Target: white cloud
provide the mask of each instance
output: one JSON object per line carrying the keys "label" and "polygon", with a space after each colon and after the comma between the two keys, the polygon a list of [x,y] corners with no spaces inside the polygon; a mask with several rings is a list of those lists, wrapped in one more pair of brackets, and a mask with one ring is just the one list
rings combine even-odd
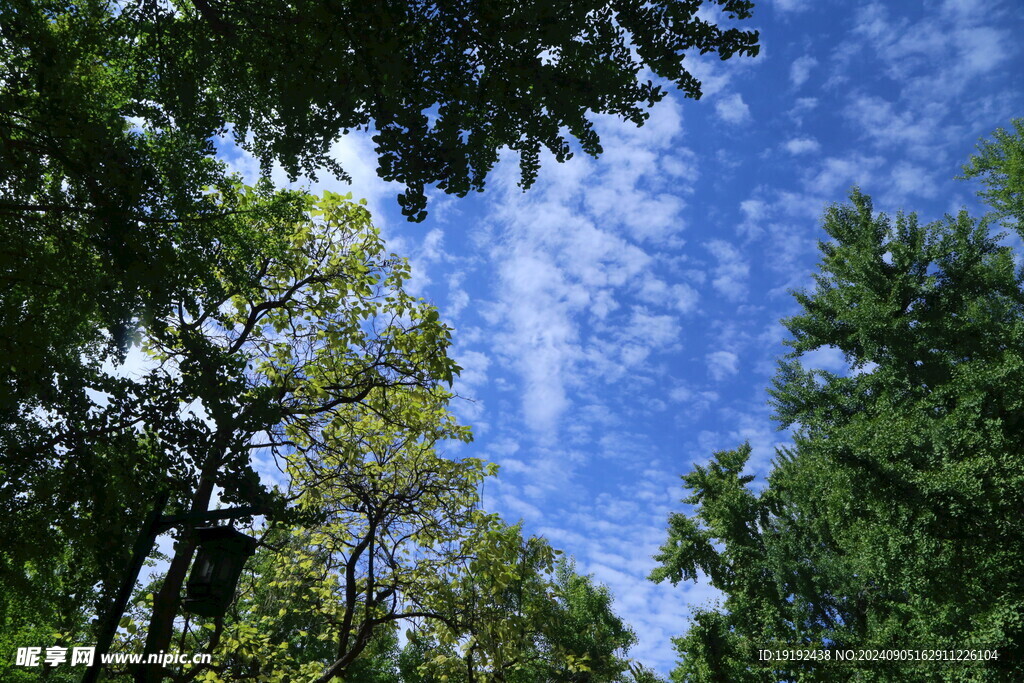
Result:
{"label": "white cloud", "polygon": [[985,0],[944,0],[941,7],[941,11],[952,18],[962,20],[971,20],[984,15],[984,11],[992,6]]}
{"label": "white cloud", "polygon": [[748,105],[744,101],[741,95],[737,93],[733,93],[719,98],[715,101],[715,106],[716,112],[721,119],[727,123],[736,125],[749,121],[751,117]]}
{"label": "white cloud", "polygon": [[817,220],[822,210],[821,200],[817,197],[809,196],[804,193],[782,190],[777,193],[776,199],[772,205],[779,214],[793,218]]}
{"label": "white cloud", "polygon": [[455,354],[456,362],[463,368],[458,380],[461,385],[470,388],[480,387],[487,382],[487,371],[490,365],[490,358],[482,352],[470,350],[463,350]]}
{"label": "white cloud", "polygon": [[444,255],[443,246],[444,232],[438,228],[432,228],[426,235],[423,240],[420,250],[420,258],[428,262],[434,262],[442,259]]}
{"label": "white cloud", "polygon": [[817,169],[811,171],[804,183],[811,192],[833,201],[840,199],[839,194],[844,193],[854,185],[866,187],[873,181],[875,172],[885,161],[882,157],[867,157],[857,153],[844,157],[830,157],[822,160]]}
{"label": "white cloud", "polygon": [[767,203],[758,199],[749,199],[741,202],[740,207],[746,219],[752,221],[759,221],[766,217],[769,208]]}
{"label": "white cloud", "polygon": [[670,399],[676,402],[682,402],[689,399],[694,394],[687,386],[677,386],[670,390],[669,395]]}
{"label": "white cloud", "polygon": [[624,337],[635,340],[641,340],[647,345],[654,347],[662,346],[677,340],[680,332],[678,322],[674,315],[663,315],[653,314],[643,307],[638,306],[633,308],[629,325],[624,330]]}
{"label": "white cloud", "polygon": [[687,68],[693,76],[700,80],[703,96],[707,98],[713,98],[728,87],[735,69],[725,67],[720,60],[696,54],[686,56]]}
{"label": "white cloud", "polygon": [[[682,127],[677,103],[670,99],[654,109],[648,123],[639,129],[597,116],[604,152],[600,159],[577,157],[562,165],[545,155],[536,185],[525,194],[516,185],[516,168],[504,158],[491,181],[493,237],[481,247],[497,273],[493,300],[485,316],[497,329],[492,338],[495,351],[514,368],[521,382],[521,406],[527,424],[537,433],[552,439],[560,427],[560,418],[572,405],[574,388],[595,377],[607,379],[648,363],[649,355],[679,336],[674,315],[694,309],[698,295],[688,284],[665,282],[653,272],[663,267],[661,250],[681,247],[683,199],[696,173],[691,154],[677,143]],[[620,308],[620,301],[634,294],[651,309]]]}
{"label": "white cloud", "polygon": [[749,266],[734,246],[722,240],[712,240],[704,245],[717,258],[718,264],[714,269],[714,276],[712,280],[713,287],[730,301],[737,301],[745,298],[747,290],[746,281],[749,275]]}
{"label": "white cloud", "polygon": [[448,281],[448,306],[443,311],[443,318],[450,320],[457,319],[461,313],[468,305],[470,301],[470,297],[467,291],[462,287],[464,275],[463,271],[456,271],[449,276]]}
{"label": "white cloud", "polygon": [[554,433],[559,418],[570,404],[565,387],[566,376],[573,371],[579,352],[577,344],[578,330],[573,318],[573,305],[567,300],[572,288],[562,272],[551,259],[537,253],[512,253],[499,270],[507,298],[502,310],[509,330],[497,339],[500,346],[515,359],[523,381],[522,404],[527,424],[540,432]]}
{"label": "white cloud", "polygon": [[811,71],[818,63],[816,59],[809,55],[805,55],[794,60],[790,67],[790,81],[795,87],[799,87],[805,83],[808,79]]}
{"label": "white cloud", "polygon": [[818,141],[810,137],[797,137],[787,141],[782,145],[786,151],[793,155],[798,155],[818,152],[820,148]]}
{"label": "white cloud", "polygon": [[644,279],[637,294],[638,298],[647,303],[665,306],[671,306],[681,313],[693,312],[699,300],[699,293],[692,287],[684,283],[668,284],[655,276]]}
{"label": "white cloud", "polygon": [[678,414],[678,418],[685,422],[691,421],[709,410],[721,398],[717,392],[704,390],[696,391],[684,386],[675,386],[669,393],[669,398],[672,402],[685,405],[685,411]]}
{"label": "white cloud", "polygon": [[386,209],[391,209],[396,205],[395,198],[402,188],[401,183],[384,181],[377,174],[378,159],[369,133],[345,135],[332,145],[331,154],[352,178],[352,185],[338,187],[339,183],[322,175],[320,185],[330,185],[329,189],[343,193],[351,191],[355,198],[366,198],[369,208],[375,219],[375,223],[380,228]]}
{"label": "white cloud", "polygon": [[[679,105],[675,99],[667,99],[652,110],[650,118],[639,128],[626,124],[612,116],[596,117],[595,128],[601,136],[604,150],[599,160],[577,159],[562,166],[574,166],[565,184],[566,192],[558,195],[563,201],[582,202],[590,218],[603,230],[613,225],[618,227],[611,234],[624,234],[641,243],[669,244],[684,226],[681,216],[685,203],[682,199],[698,176],[698,163],[692,152],[677,144],[682,131],[682,119]],[[562,174],[557,169],[551,178]]]}
{"label": "white cloud", "polygon": [[682,313],[687,313],[695,310],[699,299],[699,295],[696,289],[684,283],[672,285],[672,298],[675,308]]}
{"label": "white cloud", "polygon": [[791,119],[795,122],[797,126],[802,126],[806,114],[817,108],[818,104],[818,98],[812,97],[805,97],[801,98],[797,98],[788,113]]}
{"label": "white cloud", "polygon": [[934,104],[911,108],[899,109],[894,103],[873,95],[860,95],[852,99],[844,112],[844,116],[857,125],[862,135],[880,148],[903,147],[916,156],[932,159],[935,155],[933,147],[951,137],[951,131],[942,127],[943,107]]}
{"label": "white cloud", "polygon": [[892,43],[896,32],[896,27],[891,25],[887,8],[882,3],[870,3],[860,7],[857,13],[854,33],[871,41]]}
{"label": "white cloud", "polygon": [[727,351],[716,351],[707,355],[706,358],[709,373],[715,381],[720,381],[738,372],[738,358],[737,354]]}
{"label": "white cloud", "polygon": [[892,168],[890,176],[891,181],[889,189],[892,198],[887,198],[886,203],[903,204],[903,198],[909,195],[914,195],[922,197],[932,197],[936,196],[939,184],[934,173],[919,165],[902,162]]}
{"label": "white cloud", "polygon": [[506,494],[498,497],[497,505],[499,509],[503,509],[509,513],[509,517],[514,520],[522,519],[529,521],[538,521],[544,518],[542,511],[535,505],[515,496]]}
{"label": "white cloud", "polygon": [[990,72],[1006,60],[1009,52],[1005,32],[992,27],[977,27],[975,28],[963,28],[956,32],[955,42],[958,49],[958,59],[965,76],[972,76]]}
{"label": "white cloud", "polygon": [[782,12],[802,12],[809,8],[810,4],[810,0],[773,0],[773,3],[776,8]]}
{"label": "white cloud", "polygon": [[978,78],[990,75],[1002,76],[996,69],[1017,51],[1014,37],[1006,28],[984,23],[998,16],[998,12],[979,11],[975,2],[945,2],[937,11],[931,10],[922,20],[912,21],[908,18],[892,18],[889,6],[874,2],[859,9],[854,30],[855,39],[838,46],[840,66],[847,66],[854,60],[860,47],[864,44],[884,66],[887,75],[900,83],[903,97],[916,105],[954,97],[969,90]]}
{"label": "white cloud", "polygon": [[800,358],[801,363],[805,368],[812,369],[818,369],[840,374],[848,368],[848,364],[843,353],[839,348],[830,346],[823,346],[808,352],[803,353]]}

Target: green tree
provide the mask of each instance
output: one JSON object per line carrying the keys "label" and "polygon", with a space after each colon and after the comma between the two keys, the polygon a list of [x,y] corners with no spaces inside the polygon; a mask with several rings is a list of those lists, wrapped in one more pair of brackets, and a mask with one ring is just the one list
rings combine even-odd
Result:
{"label": "green tree", "polygon": [[0,231],[0,355],[0,416],[2,447],[40,439],[38,423],[26,418],[35,410],[61,410],[75,404],[76,395],[96,382],[94,369],[105,360],[120,362],[138,324],[163,313],[170,302],[214,285],[219,249],[244,250],[251,237],[245,223],[234,219],[239,212],[287,212],[294,209],[286,194],[263,193],[260,203],[241,195],[213,154],[210,130],[176,125],[155,113],[161,108],[146,92],[157,75],[144,66],[135,23],[108,1],[90,0],[73,4],[16,0],[0,7],[0,184]]}
{"label": "green tree", "polygon": [[[261,534],[263,544],[243,578],[236,603],[224,621],[188,617],[174,639],[190,649],[214,653],[214,665],[184,669],[183,679],[230,680],[259,676],[267,680],[363,680],[371,674],[385,681],[394,631],[401,620],[434,617],[428,596],[451,571],[464,550],[461,543],[480,514],[476,509],[479,481],[494,468],[474,458],[453,459],[437,454],[434,446],[441,440],[469,440],[469,433],[446,412],[449,395],[437,390],[409,387],[376,394],[337,413],[335,426],[313,442],[303,444],[285,456],[294,500],[307,522],[272,525]],[[142,608],[133,618],[145,622],[148,610]]]}
{"label": "green tree", "polygon": [[413,680],[524,683],[540,680],[574,682],[622,681],[631,665],[624,655],[636,641],[635,633],[612,611],[612,597],[607,588],[594,584],[592,577],[577,574],[572,560],[554,560],[558,554],[543,538],[523,539],[520,525],[508,526],[495,519],[480,525],[468,539],[466,561],[455,575],[432,591],[431,599],[444,618],[437,619],[412,632],[400,669]]}
{"label": "green tree", "polygon": [[1013,131],[998,129],[994,132],[992,140],[983,140],[978,146],[978,151],[963,168],[965,179],[979,178],[985,188],[979,193],[996,212],[1000,218],[1011,219],[1009,225],[1020,233],[1024,228],[1024,166],[1024,117],[1012,120]]}
{"label": "green tree", "polygon": [[[0,610],[14,634],[43,629],[62,634],[54,643],[94,641],[81,627],[87,625],[81,614],[104,614],[122,578],[136,535],[160,490],[174,488],[175,504],[189,494],[194,480],[192,466],[210,431],[198,416],[180,408],[200,399],[213,402],[237,389],[238,367],[207,354],[207,370],[221,379],[204,387],[194,379],[197,372],[157,369],[137,377],[100,364],[110,354],[96,344],[89,344],[77,359],[39,374],[13,367],[17,386],[4,397],[35,395],[31,400],[8,403],[1,434],[3,484],[0,488],[0,510],[7,521],[0,530]],[[198,301],[219,296],[222,281],[245,279],[252,266],[284,246],[290,227],[283,214],[263,210],[277,199],[265,188],[249,189],[230,183],[222,193],[211,193],[210,201],[238,210],[223,220],[237,239],[222,243],[206,264],[205,286],[190,293],[178,289],[174,302],[184,310],[194,311]],[[25,593],[47,608],[40,611],[18,608]],[[7,358],[15,366],[33,355],[28,353]],[[110,335],[99,327],[89,333],[99,341]],[[15,334],[27,342],[23,329]],[[287,201],[294,204],[297,198],[288,194]]]}
{"label": "green tree", "polygon": [[[187,617],[173,639],[185,649],[214,653],[214,665],[182,668],[175,680],[235,680],[256,676],[266,680],[373,681],[433,680],[446,675],[450,681],[601,681],[654,680],[650,673],[622,658],[636,637],[612,611],[609,591],[575,572],[571,561],[553,562],[556,554],[542,539],[523,540],[519,526],[510,527],[478,510],[478,484],[495,468],[470,457],[456,460],[438,455],[434,449],[440,439],[468,439],[468,433],[446,414],[447,394],[413,387],[391,392],[385,406],[372,400],[347,406],[336,427],[312,440],[293,434],[295,450],[284,455],[298,505],[310,523],[276,525],[262,532],[263,547],[249,565],[236,602],[224,621]],[[150,603],[144,600],[125,626],[137,635],[122,646],[141,650],[141,624],[150,619]],[[409,627],[409,646],[400,655],[394,645],[394,630],[401,624]],[[627,666],[637,678],[626,678]]]}
{"label": "green tree", "polygon": [[[229,280],[193,311],[179,306],[171,318],[153,326],[145,347],[159,360],[167,380],[182,383],[203,406],[197,433],[181,444],[194,469],[185,509],[193,513],[207,511],[216,485],[224,489],[219,499],[226,503],[253,504],[267,499],[251,464],[252,453],[268,448],[263,457],[276,457],[282,467],[294,457],[311,467],[328,455],[322,444],[338,449],[337,439],[363,411],[374,411],[383,424],[418,424],[434,419],[444,422],[444,413],[426,398],[402,400],[403,392],[439,390],[440,383],[450,384],[460,368],[446,355],[451,333],[431,306],[403,291],[409,273],[406,261],[387,254],[365,208],[327,192],[322,199],[308,198],[305,218],[291,225],[288,241],[279,252],[249,266],[240,280]],[[194,544],[187,526],[155,603],[146,648],[152,652],[166,650]],[[335,476],[344,476],[349,462],[334,462]],[[288,473],[295,478],[301,473],[292,466]]]}
{"label": "green tree", "polygon": [[[780,450],[763,491],[742,474],[751,447],[721,453],[683,478],[694,513],[673,515],[653,580],[695,580],[701,572],[725,595],[719,609],[697,609],[688,633],[674,641],[682,659],[672,677],[679,681],[867,680],[1012,680],[1024,674],[1024,525],[1018,512],[1024,504],[1024,453],[1022,449],[1024,293],[1012,250],[992,234],[992,218],[974,221],[964,212],[924,226],[912,215],[875,215],[869,198],[854,190],[850,205],[830,207],[823,222],[830,241],[820,243],[822,260],[814,291],[795,293],[803,312],[785,321],[794,353],[781,363],[770,393],[782,427],[796,426],[793,446]],[[969,663],[807,661],[790,665],[758,662],[757,649],[990,649],[999,652],[996,660]],[[989,197],[1017,198],[1023,185],[1013,157],[1021,142],[1002,134],[965,171],[985,175]],[[800,355],[825,346],[842,350],[853,371],[844,375],[802,367]],[[1006,200],[998,209],[1020,220],[1019,210]]]}
{"label": "green tree", "polygon": [[[446,396],[432,398],[410,394],[407,398],[390,396],[390,403],[407,402],[403,410],[408,416],[400,429],[388,428],[375,413],[381,408],[370,404],[369,414],[352,432],[343,431],[311,469],[304,463],[296,484],[306,489],[301,501],[327,513],[327,519],[312,530],[304,545],[320,556],[302,582],[312,609],[329,616],[328,626],[317,630],[315,636],[333,644],[328,659],[317,666],[315,680],[354,679],[360,667],[370,668],[362,654],[382,626],[388,628],[412,618],[437,618],[428,604],[431,594],[450,572],[463,551],[462,542],[477,519],[478,486],[484,475],[494,469],[474,458],[455,460],[438,455],[433,448],[439,439],[468,440],[468,431],[457,426],[445,410]],[[303,566],[286,557],[276,559],[285,567]],[[296,595],[293,605],[306,596]]]}
{"label": "green tree", "polygon": [[[55,37],[49,47],[71,63],[51,69],[60,78],[85,79],[75,68],[93,68],[100,83],[82,81],[78,89],[87,92],[109,78],[119,88],[113,111],[96,114],[132,116],[155,129],[179,131],[191,145],[229,128],[237,141],[253,151],[267,165],[278,161],[292,176],[327,166],[344,175],[329,157],[330,143],[350,130],[374,128],[382,178],[406,184],[403,205],[409,216],[422,215],[425,187],[432,185],[459,196],[480,188],[501,147],[521,152],[524,185],[536,175],[539,151],[546,147],[561,160],[569,156],[565,130],[593,155],[601,146],[586,113],[610,113],[639,124],[647,118],[644,109],[665,97],[664,88],[636,79],[645,67],[678,86],[687,97],[700,97],[700,83],[682,66],[686,52],[711,53],[723,58],[757,54],[757,33],[716,24],[749,18],[753,4],[747,0],[644,4],[627,1],[556,2],[491,2],[477,6],[427,2],[410,3],[288,2],[179,1],[164,4],[136,1],[115,5],[98,0],[70,9],[54,3],[20,0],[5,15],[12,27],[5,36],[14,53],[13,64],[52,71],[34,38],[64,30],[83,44],[61,45]],[[49,82],[23,79],[25,97],[58,97]],[[111,61],[82,60],[80,46],[93,54]],[[17,122],[35,132],[37,121],[24,117]],[[60,120],[65,107],[50,115]]]}
{"label": "green tree", "polygon": [[[459,370],[447,355],[450,333],[433,308],[403,291],[409,265],[386,251],[364,208],[329,192],[322,198],[304,197],[305,211],[291,223],[255,222],[252,214],[240,214],[260,248],[231,251],[224,245],[213,285],[192,298],[178,299],[164,315],[149,322],[142,343],[153,365],[139,378],[109,378],[107,396],[84,400],[83,415],[97,427],[83,433],[80,422],[49,421],[56,454],[41,460],[5,459],[7,505],[24,527],[4,530],[14,542],[4,548],[5,598],[29,587],[41,602],[59,605],[72,594],[79,613],[110,615],[112,594],[122,580],[132,541],[160,490],[170,494],[170,512],[201,513],[209,509],[217,486],[222,503],[257,506],[273,519],[295,521],[283,498],[263,488],[253,467],[253,454],[285,463],[293,453],[319,458],[312,445],[342,431],[359,411],[372,411],[381,421],[399,424],[445,422],[433,394]],[[194,549],[192,523],[178,531],[176,551],[162,585],[154,593],[147,647],[151,652],[168,649],[183,584]],[[22,621],[21,632],[40,627],[35,613],[21,615],[12,601],[2,611]],[[417,403],[401,398],[403,390],[428,392]],[[40,529],[54,541],[52,545],[28,541]],[[65,547],[72,551],[66,563],[58,562]],[[61,582],[46,578],[61,568]]]}

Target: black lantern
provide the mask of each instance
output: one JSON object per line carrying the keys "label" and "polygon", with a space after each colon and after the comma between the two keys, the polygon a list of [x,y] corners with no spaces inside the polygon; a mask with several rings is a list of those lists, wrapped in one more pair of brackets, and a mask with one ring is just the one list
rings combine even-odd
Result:
{"label": "black lantern", "polygon": [[194,529],[198,535],[198,552],[187,583],[187,594],[183,605],[186,610],[197,615],[209,617],[222,617],[234,596],[237,583],[245,562],[254,552],[258,544],[257,540],[240,532],[229,526],[211,526]]}

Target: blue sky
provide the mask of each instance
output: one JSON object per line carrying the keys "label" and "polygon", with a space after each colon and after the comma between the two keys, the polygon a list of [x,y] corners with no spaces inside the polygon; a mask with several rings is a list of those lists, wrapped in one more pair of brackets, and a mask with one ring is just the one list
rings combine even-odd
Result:
{"label": "blue sky", "polygon": [[[704,85],[701,102],[670,97],[657,106],[643,128],[598,117],[605,153],[596,160],[580,154],[562,166],[547,158],[535,187],[523,194],[514,157],[504,157],[482,193],[462,200],[434,195],[427,222],[409,225],[400,217],[394,188],[376,178],[373,148],[367,137],[348,137],[335,145],[335,154],[355,179],[352,187],[322,180],[310,187],[365,196],[393,251],[412,259],[415,292],[436,304],[455,331],[454,355],[465,369],[456,389],[471,401],[457,401],[456,412],[474,428],[476,440],[463,451],[501,464],[500,476],[486,485],[487,507],[547,538],[613,591],[617,610],[641,637],[631,656],[666,673],[675,659],[669,637],[685,632],[689,607],[714,601],[716,593],[705,584],[655,585],[647,581],[670,511],[683,511],[679,476],[718,451],[751,440],[751,473],[765,475],[777,446],[788,439],[772,422],[764,391],[785,348],[779,319],[797,312],[789,289],[808,286],[816,266],[821,213],[828,203],[843,201],[854,183],[874,197],[876,209],[892,214],[903,207],[930,221],[965,206],[977,211],[973,186],[953,179],[979,139],[1024,113],[1023,8],[1017,0],[871,3],[800,0],[758,1],[751,25],[761,31],[761,56],[724,62],[687,58]],[[823,349],[804,362],[835,371],[845,367],[841,355]],[[230,155],[231,163],[254,179],[253,160]]]}

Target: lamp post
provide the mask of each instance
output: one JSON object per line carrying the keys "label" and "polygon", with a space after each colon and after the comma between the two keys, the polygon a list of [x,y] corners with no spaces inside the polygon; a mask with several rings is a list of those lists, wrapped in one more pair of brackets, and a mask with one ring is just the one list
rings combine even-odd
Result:
{"label": "lamp post", "polygon": [[198,536],[198,550],[186,587],[186,597],[183,603],[184,610],[197,615],[214,618],[223,616],[234,595],[238,580],[245,562],[255,551],[259,541],[228,526],[210,526],[195,529]]}
{"label": "lamp post", "polygon": [[[203,616],[221,617],[234,596],[234,590],[245,562],[254,552],[258,541],[237,531],[231,526],[219,526],[193,528],[199,535],[199,551],[188,582],[188,596],[185,607],[191,612]],[[126,575],[111,608],[100,624],[94,661],[82,677],[82,683],[96,683],[102,667],[102,659],[109,649],[144,562],[150,553],[158,535],[180,524],[186,523],[193,524],[267,513],[265,506],[250,506],[166,516],[161,516],[169,497],[166,492],[160,492],[152,510],[138,535]]]}

